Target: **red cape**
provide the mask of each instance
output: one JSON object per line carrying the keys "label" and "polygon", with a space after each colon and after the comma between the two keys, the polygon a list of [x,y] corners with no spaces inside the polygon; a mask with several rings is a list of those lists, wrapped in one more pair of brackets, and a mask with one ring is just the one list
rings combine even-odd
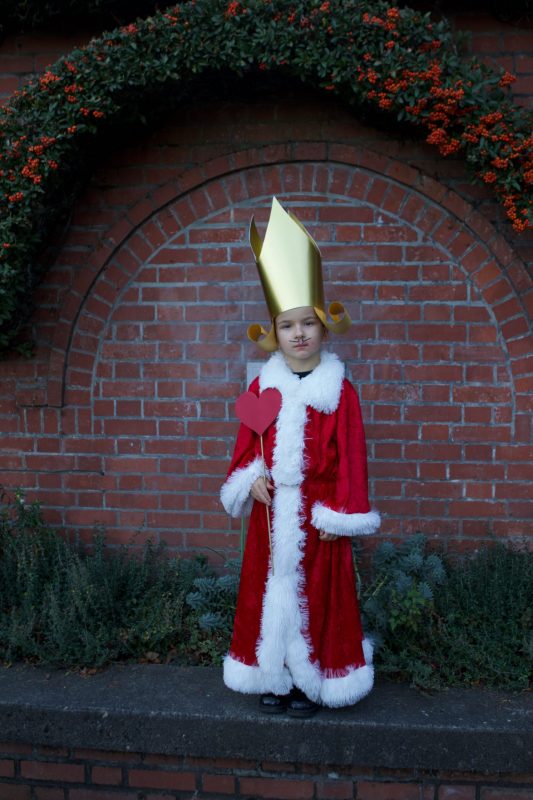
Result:
{"label": "red cape", "polygon": [[[371,510],[368,499],[366,445],[358,398],[353,386],[344,378],[344,366],[334,354],[322,353],[321,363],[303,380],[292,372],[279,352],[263,366],[260,376],[249,388],[255,395],[272,386],[282,393],[282,406],[277,419],[263,435],[266,466],[274,487],[271,520],[274,571],[270,557],[265,505],[253,502],[243,562],[232,644],[224,665],[224,681],[231,688],[240,692],[285,694],[295,685],[310,698],[329,706],[350,705],[365,696],[372,688],[371,644],[363,638],[357,601],[350,536],[375,533],[379,526],[379,514]],[[250,487],[263,472],[259,436],[241,424],[229,472],[220,494],[226,511],[237,518],[250,506]],[[340,536],[334,542],[324,542],[317,537],[320,529]]]}

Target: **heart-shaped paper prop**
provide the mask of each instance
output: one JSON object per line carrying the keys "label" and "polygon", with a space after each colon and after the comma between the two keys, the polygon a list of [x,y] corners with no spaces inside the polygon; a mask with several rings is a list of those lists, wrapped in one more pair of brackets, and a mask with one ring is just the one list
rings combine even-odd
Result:
{"label": "heart-shaped paper prop", "polygon": [[267,388],[258,396],[253,393],[248,391],[239,396],[236,402],[236,414],[241,422],[261,436],[278,415],[282,403],[281,393],[275,388]]}

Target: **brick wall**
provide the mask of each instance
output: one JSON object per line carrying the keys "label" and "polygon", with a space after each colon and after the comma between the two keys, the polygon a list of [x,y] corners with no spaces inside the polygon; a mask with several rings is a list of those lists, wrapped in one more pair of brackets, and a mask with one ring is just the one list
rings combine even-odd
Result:
{"label": "brick wall", "polygon": [[533,796],[533,774],[509,775],[413,770],[376,769],[364,766],[342,767],[238,759],[200,758],[78,749],[38,747],[0,743],[0,800],[170,800],[174,798],[212,800],[234,797],[256,800],[267,797],[271,800],[418,800],[530,800]]}
{"label": "brick wall", "polygon": [[[529,494],[533,457],[531,426],[532,349],[528,321],[533,305],[530,240],[512,235],[488,191],[469,185],[462,162],[441,160],[423,143],[371,127],[337,102],[306,89],[272,83],[258,94],[249,85],[187,105],[158,127],[115,137],[77,206],[61,249],[39,292],[33,327],[38,350],[31,362],[15,359],[0,364],[0,454],[3,485],[25,487],[29,497],[41,499],[46,518],[90,537],[94,524],[103,524],[113,542],[162,538],[183,553],[210,547],[225,555],[238,547],[239,533],[222,512],[216,495],[229,458],[234,432],[233,399],[245,387],[246,361],[262,358],[245,340],[246,325],[265,316],[246,239],[248,219],[253,210],[264,225],[270,195],[276,192],[305,220],[325,254],[328,299],[345,298],[354,322],[350,334],[332,343],[347,363],[361,396],[368,437],[372,499],[384,514],[383,535],[399,535],[418,529],[453,540],[455,547],[474,547],[490,536],[522,537],[532,534]],[[473,49],[520,73],[516,98],[528,102],[533,33],[495,27],[488,17],[462,18],[457,23],[474,29]],[[0,72],[7,92],[30,70],[39,69],[75,42],[40,37],[6,39],[0,51]]]}

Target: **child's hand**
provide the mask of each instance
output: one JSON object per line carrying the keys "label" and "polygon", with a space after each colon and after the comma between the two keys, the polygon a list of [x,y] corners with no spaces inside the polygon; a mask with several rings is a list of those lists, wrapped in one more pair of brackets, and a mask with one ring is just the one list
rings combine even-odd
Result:
{"label": "child's hand", "polygon": [[328,542],[335,541],[338,537],[337,535],[328,533],[326,531],[320,530],[319,531],[319,539],[322,541]]}
{"label": "child's hand", "polygon": [[274,488],[273,484],[268,480],[261,476],[253,483],[250,492],[253,498],[258,501],[263,503],[269,507],[271,504],[271,498],[269,492],[273,490]]}

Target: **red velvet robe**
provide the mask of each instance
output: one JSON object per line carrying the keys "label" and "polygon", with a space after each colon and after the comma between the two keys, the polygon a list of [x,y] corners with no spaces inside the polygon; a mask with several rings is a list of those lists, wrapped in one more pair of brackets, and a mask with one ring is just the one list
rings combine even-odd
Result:
{"label": "red velvet robe", "polygon": [[[372,689],[371,643],[363,639],[356,593],[350,536],[375,533],[379,526],[379,515],[369,507],[365,437],[356,390],[344,377],[344,366],[334,354],[322,352],[320,364],[302,380],[290,370],[281,353],[273,354],[249,389],[256,394],[271,386],[280,390],[283,404],[276,420],[263,435],[265,461],[274,488],[271,512],[273,568],[270,555],[265,505],[253,501],[244,557],[231,647],[223,665],[225,685],[240,692],[286,694],[295,685],[311,699],[329,706],[343,706],[357,702]],[[250,487],[263,472],[259,436],[241,424],[229,473],[220,493],[226,511],[236,518],[250,509]],[[330,543],[319,539],[319,529],[340,536]]]}

